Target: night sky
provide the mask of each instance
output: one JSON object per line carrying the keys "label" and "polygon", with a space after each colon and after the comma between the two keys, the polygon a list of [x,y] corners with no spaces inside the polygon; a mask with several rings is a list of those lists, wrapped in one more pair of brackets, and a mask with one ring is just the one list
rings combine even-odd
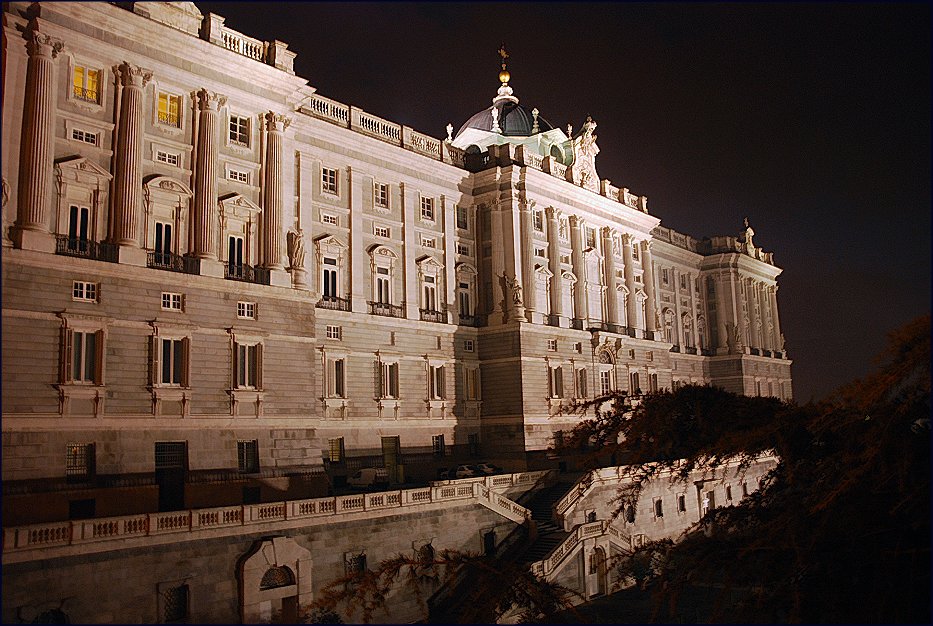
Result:
{"label": "night sky", "polygon": [[930,217],[930,7],[926,4],[834,4],[374,3],[196,2],[201,11],[223,15],[229,27],[262,40],[282,39],[298,54],[294,67],[320,94],[439,138],[490,103],[498,86],[498,47],[506,43],[515,96],[556,126],[579,128],[588,114],[598,123],[598,175],[648,198],[649,211],[670,228],[693,235],[738,234],[747,215],[756,233],[755,243],[773,254],[781,268],[779,306],[798,401],[821,398],[838,386],[868,372],[889,331],[930,309],[931,230]]}

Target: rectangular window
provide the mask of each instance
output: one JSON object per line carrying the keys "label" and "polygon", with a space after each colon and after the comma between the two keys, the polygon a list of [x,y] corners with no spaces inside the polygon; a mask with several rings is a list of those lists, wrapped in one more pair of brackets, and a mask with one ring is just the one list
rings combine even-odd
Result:
{"label": "rectangular window", "polygon": [[732,500],[732,490],[730,485],[727,485],[725,489],[726,497],[727,502]]}
{"label": "rectangular window", "polygon": [[658,378],[657,374],[653,373],[649,375],[649,388],[650,392],[654,393],[658,392],[659,388],[658,382]]}
{"label": "rectangular window", "polygon": [[587,398],[587,369],[578,369],[576,372],[576,397],[581,398]]}
{"label": "rectangular window", "polygon": [[238,470],[242,473],[257,473],[259,470],[259,463],[258,440],[242,440],[237,442],[238,460]]}
{"label": "rectangular window", "polygon": [[582,354],[582,342],[577,342],[573,344],[573,348],[576,353]]}
{"label": "rectangular window", "polygon": [[95,443],[69,443],[66,447],[66,459],[65,474],[67,479],[78,480],[90,478],[95,475],[96,451]]}
{"label": "rectangular window", "polygon": [[183,295],[179,293],[167,292],[161,292],[161,307],[163,310],[176,311],[183,311]]}
{"label": "rectangular window", "polygon": [[326,393],[327,397],[340,398],[346,397],[345,392],[346,363],[344,358],[328,358],[327,363],[327,388]]}
{"label": "rectangular window", "polygon": [[611,371],[605,370],[600,372],[600,389],[601,395],[606,395],[610,394],[612,390],[611,377]]}
{"label": "rectangular window", "polygon": [[457,243],[456,246],[456,250],[458,255],[469,256],[471,255],[471,251],[469,246],[465,244]]}
{"label": "rectangular window", "polygon": [[543,232],[544,228],[544,222],[543,211],[533,211],[533,220],[534,230],[539,232]]}
{"label": "rectangular window", "polygon": [[237,317],[241,319],[256,319],[256,302],[241,301],[237,301]]}
{"label": "rectangular window", "polygon": [[72,139],[78,141],[91,145],[98,146],[98,133],[74,128],[72,131]]}
{"label": "rectangular window", "polygon": [[181,118],[180,114],[181,108],[181,97],[163,92],[159,92],[158,97],[158,123],[178,128],[181,128]]}
{"label": "rectangular window", "polygon": [[338,217],[332,214],[322,213],[321,218],[322,223],[338,226],[339,222]]}
{"label": "rectangular window", "polygon": [[73,81],[73,92],[74,98],[88,102],[96,103],[100,102],[99,82],[100,76],[100,71],[83,66],[76,65],[74,68]]}
{"label": "rectangular window", "polygon": [[464,378],[465,400],[479,400],[479,368],[468,368],[464,370]]}
{"label": "rectangular window", "polygon": [[467,316],[471,316],[473,311],[472,307],[470,286],[466,283],[460,283],[460,287],[458,297],[459,315],[462,317]]}
{"label": "rectangular window", "polygon": [[437,311],[436,285],[436,278],[433,276],[424,276],[423,281],[423,289],[422,308],[429,311]]}
{"label": "rectangular window", "polygon": [[685,274],[680,274],[679,281],[679,283],[680,289],[685,290],[687,287],[687,278]]}
{"label": "rectangular window", "polygon": [[171,153],[157,149],[156,154],[156,161],[177,167],[179,164],[179,155],[176,153]]}
{"label": "rectangular window", "polygon": [[456,209],[456,226],[458,229],[469,230],[468,211],[467,207],[458,206]]}
{"label": "rectangular window", "polygon": [[748,491],[748,486],[747,482],[743,482],[741,486],[742,488],[742,495],[743,497],[747,497],[749,492]]}
{"label": "rectangular window", "polygon": [[645,356],[647,361],[653,361],[653,351],[646,351]]}
{"label": "rectangular window", "polygon": [[388,209],[389,207],[389,184],[377,183],[374,184],[374,203],[376,207]]}
{"label": "rectangular window", "polygon": [[432,436],[432,451],[435,456],[445,456],[446,452],[445,439],[443,434]]}
{"label": "rectangular window", "polygon": [[663,518],[663,504],[661,499],[656,499],[654,502],[654,511],[656,519]]}
{"label": "rectangular window", "polygon": [[634,276],[634,279],[636,283],[642,283],[642,276],[639,274]]}
{"label": "rectangular window", "polygon": [[432,237],[428,237],[421,235],[421,245],[427,248],[436,249],[436,239]]}
{"label": "rectangular window", "polygon": [[323,296],[333,298],[338,297],[338,274],[337,259],[326,257],[323,260],[323,285],[322,290]]}
{"label": "rectangular window", "polygon": [[90,212],[88,207],[81,207],[71,204],[69,216],[68,245],[68,250],[85,253],[88,251]]}
{"label": "rectangular window", "polygon": [[381,397],[394,399],[398,398],[399,392],[398,380],[399,368],[399,363],[381,363]]}
{"label": "rectangular window", "polygon": [[73,281],[72,299],[77,301],[97,303],[98,291],[98,284],[93,282],[79,281]]}
{"label": "rectangular window", "polygon": [[474,352],[474,340],[464,340],[463,347],[465,352]]}
{"label": "rectangular window", "polygon": [[98,384],[97,368],[98,362],[98,352],[101,347],[98,342],[99,332],[82,332],[74,331],[72,334],[73,340],[72,344],[71,375],[72,382]]}
{"label": "rectangular window", "polygon": [[189,587],[186,583],[178,586],[165,588],[161,591],[162,601],[162,623],[186,622],[189,615]]}
{"label": "rectangular window", "polygon": [[639,373],[633,371],[630,376],[630,392],[634,395],[641,395],[642,391],[640,387]]}
{"label": "rectangular window", "polygon": [[677,501],[678,503],[678,513],[682,513],[686,512],[686,499],[684,494],[680,494]]}
{"label": "rectangular window", "polygon": [[374,225],[374,235],[378,237],[386,238],[390,238],[391,232],[389,227],[382,226],[378,225]]}
{"label": "rectangular window", "polygon": [[348,553],[345,556],[345,571],[346,575],[351,576],[361,574],[367,570],[367,561],[365,551],[358,554]]}
{"label": "rectangular window", "polygon": [[248,345],[235,343],[234,378],[237,388],[246,389],[257,389],[261,388],[261,370],[262,348],[261,344],[254,344]]}
{"label": "rectangular window", "polygon": [[563,398],[563,384],[562,367],[549,367],[548,394],[550,398]]}
{"label": "rectangular window", "polygon": [[640,260],[639,259],[639,244],[636,242],[632,244],[632,248],[633,258],[636,261]]}
{"label": "rectangular window", "polygon": [[159,360],[158,376],[157,381],[159,385],[180,386],[187,386],[186,381],[189,339],[185,338],[179,339],[161,338],[157,340],[159,353],[157,356]]}
{"label": "rectangular window", "polygon": [[227,178],[234,181],[249,184],[250,180],[250,177],[248,172],[230,167],[227,170]]}
{"label": "rectangular window", "polygon": [[435,221],[434,198],[422,197],[421,200],[421,216],[423,220]]}
{"label": "rectangular window", "polygon": [[381,304],[391,304],[391,285],[389,273],[389,269],[385,267],[376,267],[376,301]]}
{"label": "rectangular window", "polygon": [[170,256],[173,250],[173,225],[165,222],[155,222],[154,250],[156,263],[168,265],[172,262]]}
{"label": "rectangular window", "polygon": [[244,273],[244,238],[239,236],[231,235],[228,238],[228,272],[231,276],[242,277]]}
{"label": "rectangular window", "polygon": [[567,264],[571,264],[571,256],[568,254],[562,254],[561,256],[560,254],[560,259],[561,263]]}
{"label": "rectangular window", "polygon": [[541,247],[536,247],[534,250],[534,256],[541,258],[546,258],[546,253],[545,248]]}
{"label": "rectangular window", "polygon": [[445,387],[445,366],[429,366],[430,390],[430,398],[434,400],[440,400],[446,398]]}
{"label": "rectangular window", "polygon": [[231,143],[247,147],[250,145],[250,120],[248,117],[236,115],[230,115],[229,122],[229,139]]}
{"label": "rectangular window", "polygon": [[697,276],[694,281],[694,289],[696,293],[700,293],[700,280]]}
{"label": "rectangular window", "polygon": [[558,340],[556,339],[548,339],[547,342],[547,347],[548,351],[557,351],[558,349]]}
{"label": "rectangular window", "polygon": [[341,326],[333,325],[327,325],[325,331],[325,335],[327,339],[341,340],[342,330]]}
{"label": "rectangular window", "polygon": [[597,249],[597,234],[595,228],[586,227],[586,243],[589,248]]}
{"label": "rectangular window", "polygon": [[337,195],[338,193],[338,183],[337,170],[325,167],[322,170],[322,192]]}
{"label": "rectangular window", "polygon": [[344,437],[338,437],[340,438],[328,439],[328,460],[333,463],[339,463],[343,462],[344,456]]}

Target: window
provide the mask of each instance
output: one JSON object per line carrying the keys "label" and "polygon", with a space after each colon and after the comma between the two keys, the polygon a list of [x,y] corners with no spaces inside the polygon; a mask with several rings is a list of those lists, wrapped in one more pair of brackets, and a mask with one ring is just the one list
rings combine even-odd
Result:
{"label": "window", "polygon": [[245,344],[237,342],[234,346],[234,379],[236,387],[242,389],[261,389],[262,344]]}
{"label": "window", "polygon": [[248,172],[230,167],[228,167],[227,172],[227,178],[234,181],[249,184],[250,180],[249,174]]}
{"label": "window", "polygon": [[634,279],[636,283],[642,283],[642,277],[640,274],[634,276]]}
{"label": "window", "polygon": [[183,295],[179,293],[167,292],[161,292],[161,307],[163,310],[176,311],[183,311]]}
{"label": "window", "polygon": [[647,361],[653,361],[653,351],[646,351],[645,356]]}
{"label": "window", "polygon": [[180,128],[181,124],[180,114],[181,108],[181,97],[163,92],[159,92],[158,97],[158,123],[165,125]]}
{"label": "window", "polygon": [[561,255],[560,256],[560,262],[566,264],[571,264],[571,256],[568,254],[563,254]]}
{"label": "window", "polygon": [[607,370],[601,370],[600,373],[600,389],[601,395],[607,395],[611,393],[612,389],[611,372]]}
{"label": "window", "polygon": [[375,182],[374,187],[374,205],[377,207],[387,209],[389,208],[389,185],[387,184]]}
{"label": "window", "polygon": [[191,341],[187,338],[156,338],[156,354],[154,354],[154,363],[156,375],[155,383],[160,386],[176,386],[187,387],[189,345]]}
{"label": "window", "polygon": [[322,192],[337,195],[338,193],[338,185],[337,170],[325,167],[322,170]]}
{"label": "window", "polygon": [[628,352],[630,360],[631,359],[635,359],[636,357],[636,353],[635,349],[630,349]]}
{"label": "window", "polygon": [[700,293],[700,280],[698,276],[694,281],[694,289],[696,293]]}
{"label": "window", "polygon": [[259,470],[259,463],[258,440],[242,440],[237,442],[238,460],[238,470],[242,473],[257,473]]}
{"label": "window", "polygon": [[469,246],[465,244],[457,243],[456,246],[456,250],[458,255],[469,256],[471,255],[471,251]]}
{"label": "window", "polygon": [[333,325],[327,325],[325,330],[325,334],[326,338],[331,339],[340,340],[342,337],[342,330],[341,326]]}
{"label": "window", "polygon": [[470,456],[479,456],[479,447],[480,443],[479,439],[479,435],[475,433],[469,433],[468,436],[468,444],[469,452]]}
{"label": "window", "polygon": [[229,139],[231,143],[247,147],[250,145],[250,120],[248,117],[236,115],[230,115],[229,122]]}
{"label": "window", "polygon": [[374,235],[378,237],[386,238],[390,238],[391,231],[389,227],[378,225],[374,225]]}
{"label": "window", "polygon": [[640,260],[639,259],[639,246],[637,242],[636,242],[632,244],[632,248],[633,258],[636,261]]}
{"label": "window", "polygon": [[96,303],[98,295],[98,284],[93,282],[79,281],[73,281],[73,286],[72,299],[76,301],[89,302]]}
{"label": "window", "polygon": [[445,399],[446,395],[445,390],[445,366],[429,366],[429,385],[430,399],[435,400],[440,400]]}
{"label": "window", "polygon": [[558,340],[556,339],[548,339],[547,342],[547,347],[548,351],[551,351],[556,352],[558,349]]}
{"label": "window", "polygon": [[747,497],[749,492],[748,491],[748,486],[747,482],[743,482],[741,486],[742,488],[742,495],[743,497]]}
{"label": "window", "polygon": [[337,216],[331,214],[321,213],[321,219],[322,223],[338,226],[339,225],[339,221]]}
{"label": "window", "polygon": [[433,276],[426,276],[423,277],[422,304],[422,308],[429,311],[437,311],[436,285],[436,278]]}
{"label": "window", "polygon": [[665,268],[662,268],[662,283],[666,285],[670,283],[669,276],[669,270]]}
{"label": "window", "polygon": [[469,230],[468,211],[467,207],[458,206],[456,209],[456,226],[458,229]]}
{"label": "window", "polygon": [[541,247],[535,247],[534,252],[534,256],[541,258],[546,258],[546,253],[545,248]]}
{"label": "window", "polygon": [[650,392],[654,393],[658,392],[659,388],[658,381],[658,377],[656,373],[650,373],[649,376],[649,388]]}
{"label": "window", "polygon": [[539,232],[543,232],[544,226],[543,211],[533,211],[533,220],[534,230]]}
{"label": "window", "polygon": [[328,358],[326,364],[326,397],[337,398],[346,398],[346,360],[342,357]]}
{"label": "window", "polygon": [[577,342],[573,344],[573,348],[576,353],[582,354],[582,342]]}
{"label": "window", "polygon": [[256,319],[256,302],[241,301],[237,301],[237,317],[241,319]]}
{"label": "window", "polygon": [[388,267],[376,267],[376,302],[383,304],[391,304],[391,288],[390,271]]}
{"label": "window", "polygon": [[465,352],[474,352],[474,340],[464,340],[463,344],[463,348]]}
{"label": "window", "polygon": [[479,400],[479,368],[466,368],[464,371],[464,380],[465,400]]}
{"label": "window", "polygon": [[587,247],[595,249],[597,246],[597,234],[595,228],[586,227],[586,243]]}
{"label": "window", "polygon": [[338,292],[338,274],[337,259],[329,257],[324,257],[323,261],[322,280],[323,285],[322,290],[323,296],[332,298],[339,297]]}
{"label": "window", "polygon": [[399,396],[399,364],[396,362],[390,363],[382,362],[380,365],[380,398],[397,399]]}
{"label": "window", "polygon": [[466,282],[458,282],[458,299],[459,315],[462,317],[467,316],[471,316],[473,311],[472,307],[471,290],[470,284]]}
{"label": "window", "polygon": [[73,81],[73,92],[74,98],[85,101],[95,103],[99,103],[100,99],[99,85],[100,71],[83,66],[76,65],[74,68]]}
{"label": "window", "polygon": [[576,397],[581,398],[587,398],[587,369],[577,369],[575,374],[576,390]]}
{"label": "window", "polygon": [[75,128],[73,128],[71,136],[73,140],[79,141],[94,146],[98,145],[98,133]]}
{"label": "window", "polygon": [[230,235],[228,238],[228,273],[232,276],[243,277],[244,253],[244,239],[240,236]]}
{"label": "window", "polygon": [[633,395],[641,395],[642,391],[640,387],[639,374],[638,372],[632,372],[630,378],[630,390]]}
{"label": "window", "polygon": [[189,613],[189,587],[186,583],[178,586],[170,587],[161,590],[162,618],[162,623],[167,623],[187,621]]}
{"label": "window", "polygon": [[656,519],[663,518],[663,504],[661,499],[654,499],[654,513]]}
{"label": "window", "polygon": [[426,197],[421,197],[421,218],[428,221],[435,221],[435,209],[434,198]]}
{"label": "window", "polygon": [[102,369],[104,352],[103,339],[103,330],[90,331],[66,329],[64,335],[63,383],[74,383],[98,385],[102,385]]}
{"label": "window", "polygon": [[558,366],[559,367],[549,367],[548,390],[548,394],[549,398],[563,398],[563,384],[562,367]]}
{"label": "window", "polygon": [[88,250],[90,211],[88,207],[80,207],[73,204],[70,208],[69,219],[68,242],[68,250],[85,253],[89,251]]}
{"label": "window", "polygon": [[680,494],[677,499],[677,503],[678,513],[682,513],[686,512],[686,499],[684,494]]}
{"label": "window", "polygon": [[90,478],[95,476],[96,448],[94,443],[69,443],[66,447],[66,454],[65,471],[66,479],[75,480],[80,480]]}
{"label": "window", "polygon": [[427,248],[436,249],[436,239],[432,237],[428,237],[421,235],[421,245]]}
{"label": "window", "polygon": [[732,490],[730,485],[727,485],[725,490],[726,496],[726,500],[731,502],[732,498]]}
{"label": "window", "polygon": [[687,288],[687,278],[685,274],[681,274],[679,278],[679,285],[681,290],[686,290]]}
{"label": "window", "polygon": [[446,448],[443,434],[432,436],[432,451],[435,456],[446,456]]}
{"label": "window", "polygon": [[339,463],[343,461],[344,457],[344,440],[342,436],[338,438],[330,439],[328,441],[328,460],[333,463]]}
{"label": "window", "polygon": [[177,167],[179,164],[179,155],[176,153],[170,153],[166,151],[160,150],[156,150],[156,161]]}

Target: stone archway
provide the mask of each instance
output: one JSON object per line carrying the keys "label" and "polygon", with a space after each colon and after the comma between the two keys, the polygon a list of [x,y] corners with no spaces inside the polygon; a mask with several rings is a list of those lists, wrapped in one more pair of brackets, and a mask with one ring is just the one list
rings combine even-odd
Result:
{"label": "stone archway", "polygon": [[238,571],[240,614],[242,623],[271,623],[274,619],[280,623],[297,623],[299,607],[306,606],[312,602],[311,568],[312,564],[310,552],[296,543],[291,537],[273,537],[257,541],[239,562]]}

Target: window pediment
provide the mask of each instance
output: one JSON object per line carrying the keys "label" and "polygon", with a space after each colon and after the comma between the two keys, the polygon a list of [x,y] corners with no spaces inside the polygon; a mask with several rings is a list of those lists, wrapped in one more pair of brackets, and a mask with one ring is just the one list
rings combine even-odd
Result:
{"label": "window pediment", "polygon": [[221,213],[225,217],[233,216],[237,218],[246,219],[254,215],[261,213],[261,208],[244,196],[238,193],[232,193],[224,196],[218,199],[218,203]]}
{"label": "window pediment", "polygon": [[577,279],[573,273],[569,271],[563,271],[561,274],[561,278],[572,283],[576,283]]}
{"label": "window pediment", "polygon": [[112,179],[112,175],[101,167],[84,157],[70,157],[56,162],[55,165],[56,174],[60,181],[74,182],[85,184],[99,184],[103,181],[108,181]]}
{"label": "window pediment", "polygon": [[398,255],[388,247],[379,244],[375,244],[368,249],[368,253],[375,259],[380,257],[387,258],[394,260],[398,259]]}
{"label": "window pediment", "polygon": [[144,182],[145,191],[148,196],[154,192],[159,193],[171,194],[190,198],[193,197],[193,192],[187,185],[175,179],[165,176],[153,176]]}
{"label": "window pediment", "polygon": [[314,240],[314,242],[320,253],[324,255],[328,255],[341,256],[348,248],[344,243],[332,235],[322,235]]}
{"label": "window pediment", "polygon": [[544,277],[549,278],[553,277],[553,273],[546,267],[540,264],[535,266],[535,274],[540,277]]}
{"label": "window pediment", "polygon": [[470,274],[475,276],[478,273],[473,265],[465,262],[460,263],[456,264],[455,269],[458,274]]}

